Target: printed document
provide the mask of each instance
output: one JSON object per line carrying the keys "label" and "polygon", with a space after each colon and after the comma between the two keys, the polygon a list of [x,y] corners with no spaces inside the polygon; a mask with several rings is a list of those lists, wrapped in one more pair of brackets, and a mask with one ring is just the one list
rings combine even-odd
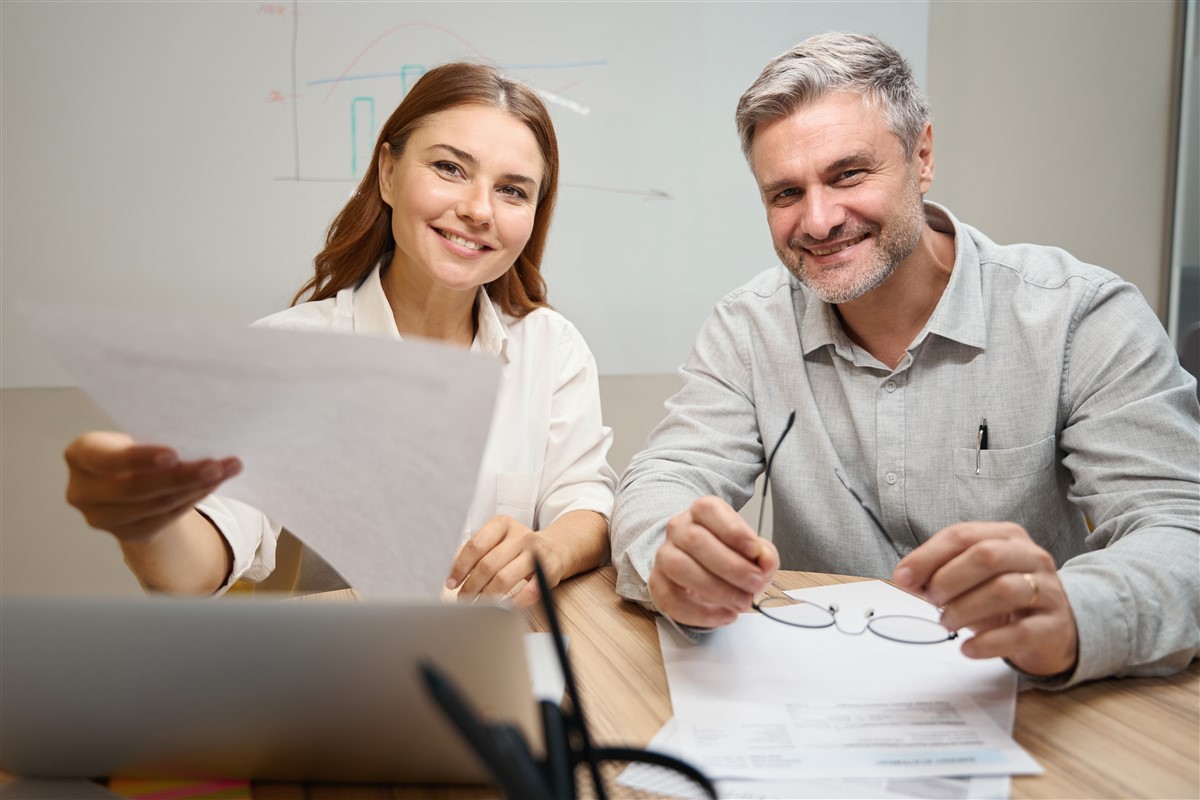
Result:
{"label": "printed document", "polygon": [[27,321],[85,391],[119,427],[139,441],[174,447],[183,459],[239,456],[244,472],[221,486],[218,494],[258,508],[312,548],[363,596],[438,597],[461,539],[493,413],[500,369],[498,359],[437,343],[317,332],[264,330],[88,309],[39,306],[28,308]]}
{"label": "printed document", "polygon": [[1041,769],[984,708],[989,705],[1012,704],[1017,677],[1000,659],[970,660],[960,653],[957,639],[934,645],[903,644],[864,631],[866,609],[873,608],[878,615],[912,613],[936,619],[937,611],[923,601],[877,580],[823,587],[788,593],[824,604],[836,603],[839,628],[807,629],[789,627],[756,613],[742,615],[735,624],[713,631],[698,646],[687,642],[668,624],[660,620],[660,640],[672,703],[679,750],[711,778],[773,780],[796,778],[877,777],[900,778],[1038,773]]}

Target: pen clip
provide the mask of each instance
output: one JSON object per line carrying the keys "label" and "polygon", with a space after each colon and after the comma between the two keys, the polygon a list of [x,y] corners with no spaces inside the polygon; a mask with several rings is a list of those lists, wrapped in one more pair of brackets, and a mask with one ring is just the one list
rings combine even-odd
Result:
{"label": "pen clip", "polygon": [[987,438],[988,434],[988,426],[986,417],[981,418],[977,433],[976,469],[974,474],[979,475],[981,471],[981,457],[982,451],[986,450],[988,446]]}

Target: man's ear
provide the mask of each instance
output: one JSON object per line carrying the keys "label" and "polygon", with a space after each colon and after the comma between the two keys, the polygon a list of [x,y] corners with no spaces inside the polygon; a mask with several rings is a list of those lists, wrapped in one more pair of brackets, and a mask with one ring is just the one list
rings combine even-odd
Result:
{"label": "man's ear", "polygon": [[922,131],[917,140],[914,154],[914,158],[919,160],[920,164],[919,184],[921,194],[924,195],[929,189],[933,181],[935,173],[935,163],[933,153],[933,136],[931,123],[926,122]]}

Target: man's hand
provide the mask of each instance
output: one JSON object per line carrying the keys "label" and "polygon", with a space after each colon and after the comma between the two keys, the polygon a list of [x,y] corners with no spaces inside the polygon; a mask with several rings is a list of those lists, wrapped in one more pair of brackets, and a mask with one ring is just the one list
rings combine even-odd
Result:
{"label": "man's hand", "polygon": [[1056,675],[1074,669],[1078,654],[1078,634],[1075,620],[1051,555],[1033,542],[1024,528],[1008,522],[966,522],[944,528],[899,562],[892,579],[901,587],[918,594],[943,609],[942,624],[952,631],[967,627],[976,635],[963,643],[962,652],[970,658],[1004,657],[1028,674],[1042,676]]}
{"label": "man's hand", "polygon": [[749,610],[754,597],[768,586],[779,566],[778,552],[770,541],[759,538],[746,522],[724,501],[712,496],[696,500],[690,508],[668,521],[665,541],[659,548],[648,583],[652,599],[660,611],[678,623],[699,627],[716,627],[732,623],[740,612]]}

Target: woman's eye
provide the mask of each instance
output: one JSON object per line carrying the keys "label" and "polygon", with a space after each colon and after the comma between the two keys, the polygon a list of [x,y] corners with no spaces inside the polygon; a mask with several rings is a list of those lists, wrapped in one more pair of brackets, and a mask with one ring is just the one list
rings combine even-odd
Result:
{"label": "woman's eye", "polygon": [[518,187],[509,185],[509,186],[500,187],[499,191],[504,195],[516,199],[524,200],[528,198],[527,192]]}
{"label": "woman's eye", "polygon": [[433,167],[438,171],[450,176],[459,176],[461,172],[460,168],[455,164],[451,162],[434,162]]}

